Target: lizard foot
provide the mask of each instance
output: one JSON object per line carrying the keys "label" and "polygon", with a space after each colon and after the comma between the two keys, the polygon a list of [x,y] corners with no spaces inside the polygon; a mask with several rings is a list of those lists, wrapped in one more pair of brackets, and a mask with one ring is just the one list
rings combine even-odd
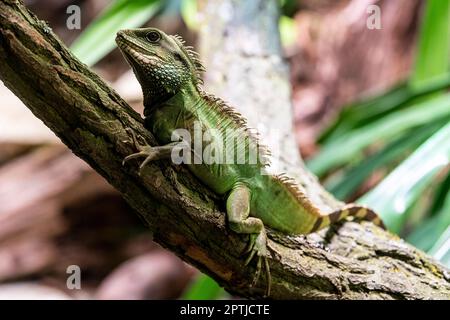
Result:
{"label": "lizard foot", "polygon": [[248,248],[246,249],[244,254],[248,254],[244,264],[248,265],[256,255],[257,261],[256,270],[251,286],[255,286],[259,279],[261,272],[262,266],[263,261],[266,272],[267,288],[266,292],[266,296],[270,296],[271,284],[271,277],[269,265],[267,257],[268,252],[267,249],[267,238],[264,230],[257,234],[251,234],[250,237]]}
{"label": "lizard foot", "polygon": [[140,152],[134,153],[124,158],[121,165],[125,165],[126,162],[132,159],[141,158],[141,157],[145,157],[145,159],[141,164],[139,167],[139,175],[143,174],[142,173],[143,168],[151,161],[157,158],[158,154],[158,153],[157,149],[149,146],[140,146],[139,148]]}
{"label": "lizard foot", "polygon": [[132,136],[133,143],[138,152],[129,155],[123,159],[122,164],[123,166],[128,161],[132,159],[141,158],[145,158],[143,162],[139,165],[139,175],[141,175],[144,168],[151,161],[170,157],[172,151],[175,147],[180,146],[180,142],[175,142],[162,146],[154,146],[154,147],[147,145],[143,146],[139,144],[135,135],[133,131],[129,130]]}

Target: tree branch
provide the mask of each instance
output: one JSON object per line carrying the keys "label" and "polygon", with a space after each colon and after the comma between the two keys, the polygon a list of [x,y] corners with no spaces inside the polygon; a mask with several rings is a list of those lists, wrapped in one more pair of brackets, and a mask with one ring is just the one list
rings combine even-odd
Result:
{"label": "tree branch", "polygon": [[[232,293],[253,298],[261,297],[266,290],[263,276],[254,287],[249,287],[255,270],[254,266],[244,267],[241,255],[247,239],[230,231],[225,224],[222,201],[204,187],[183,168],[160,162],[149,165],[141,178],[137,173],[137,162],[122,168],[121,162],[124,157],[134,151],[128,129],[133,130],[140,139],[154,145],[156,141],[143,126],[142,118],[135,112],[95,74],[77,60],[55,36],[44,22],[40,21],[18,1],[2,0],[0,4],[0,77],[9,88],[76,154],[87,162],[121,193],[152,231],[156,241],[211,276]],[[359,224],[348,222],[333,236],[334,230],[304,238],[293,238],[271,233],[281,243],[269,240],[272,256],[270,263],[273,281],[271,298],[450,298],[450,276],[448,271],[423,253],[395,237],[367,223]],[[325,241],[328,251],[317,246],[317,241]]]}

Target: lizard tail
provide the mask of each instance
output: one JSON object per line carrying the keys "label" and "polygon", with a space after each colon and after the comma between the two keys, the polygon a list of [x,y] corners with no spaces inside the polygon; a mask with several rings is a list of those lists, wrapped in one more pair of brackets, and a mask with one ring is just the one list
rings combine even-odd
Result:
{"label": "lizard tail", "polygon": [[[380,227],[386,229],[380,217],[371,209],[367,207],[355,204],[348,204],[339,209],[329,213],[315,206],[296,182],[292,179],[284,175],[279,175],[269,178],[272,179],[268,185],[271,186],[270,192],[271,196],[278,195],[279,199],[265,203],[263,208],[275,206],[270,212],[277,212],[280,207],[284,208],[286,213],[293,212],[292,216],[285,220],[290,221],[287,227],[283,224],[277,229],[283,232],[283,227],[287,233],[306,234],[315,232],[341,220],[351,217],[355,220],[363,220],[371,222]],[[292,203],[291,198],[285,197],[283,191],[288,191],[295,200],[295,207],[292,207]]]}
{"label": "lizard tail", "polygon": [[371,209],[367,207],[359,205],[353,204],[348,204],[338,210],[332,212],[322,217],[318,220],[322,220],[319,226],[318,224],[318,229],[325,225],[332,224],[345,219],[348,217],[352,217],[356,220],[362,220],[371,222],[380,227],[386,229],[384,224],[378,214],[377,214]]}

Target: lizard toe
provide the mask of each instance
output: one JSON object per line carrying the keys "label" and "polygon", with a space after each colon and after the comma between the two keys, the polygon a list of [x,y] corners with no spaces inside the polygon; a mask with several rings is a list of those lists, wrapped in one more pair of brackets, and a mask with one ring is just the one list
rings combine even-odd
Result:
{"label": "lizard toe", "polygon": [[271,288],[271,276],[269,263],[267,257],[264,257],[264,263],[266,271],[266,278],[267,284],[266,295],[264,296],[268,297],[270,296]]}
{"label": "lizard toe", "polygon": [[146,154],[144,152],[140,151],[141,152],[134,153],[129,155],[123,159],[122,164],[123,165],[124,165],[130,160],[146,156]]}
{"label": "lizard toe", "polygon": [[257,262],[256,269],[253,280],[251,285],[252,287],[255,286],[260,277],[262,266],[262,259],[259,255],[257,258]]}
{"label": "lizard toe", "polygon": [[251,261],[255,255],[257,251],[253,248],[248,255],[244,263],[245,266],[247,266]]}
{"label": "lizard toe", "polygon": [[256,234],[251,234],[250,233],[248,242],[244,250],[241,255],[241,256],[245,256],[247,255],[252,251],[255,244],[256,238]]}

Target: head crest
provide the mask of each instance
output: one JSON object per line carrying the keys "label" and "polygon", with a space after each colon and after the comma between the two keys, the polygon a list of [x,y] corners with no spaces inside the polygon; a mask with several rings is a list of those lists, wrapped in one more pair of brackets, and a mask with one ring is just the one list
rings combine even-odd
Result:
{"label": "head crest", "polygon": [[189,46],[185,46],[185,42],[183,38],[181,36],[177,35],[172,35],[172,38],[176,41],[180,48],[186,55],[189,59],[193,67],[195,72],[196,84],[198,85],[202,85],[203,83],[202,77],[204,72],[206,71],[204,66],[200,59],[199,58],[199,53],[195,52],[193,47]]}

